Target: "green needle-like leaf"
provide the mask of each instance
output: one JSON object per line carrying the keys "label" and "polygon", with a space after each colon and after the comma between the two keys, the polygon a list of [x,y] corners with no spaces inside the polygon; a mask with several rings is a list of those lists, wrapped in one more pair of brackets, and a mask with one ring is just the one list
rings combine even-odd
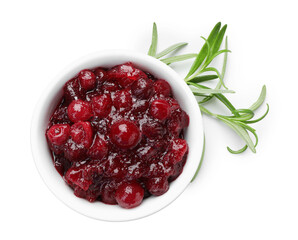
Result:
{"label": "green needle-like leaf", "polygon": [[199,76],[194,78],[189,81],[191,82],[198,83],[207,81],[216,79],[219,77],[216,75],[201,75],[203,76]]}
{"label": "green needle-like leaf", "polygon": [[245,123],[250,124],[258,122],[265,118],[269,111],[269,106],[267,103],[267,109],[265,113],[259,118],[254,120],[248,121],[244,121]]}
{"label": "green needle-like leaf", "polygon": [[260,107],[264,101],[266,97],[266,87],[265,84],[262,88],[262,90],[259,97],[255,103],[248,109],[251,109],[253,111],[254,111]]}
{"label": "green needle-like leaf", "polygon": [[228,120],[225,118],[218,116],[218,120],[219,119],[232,129],[245,141],[247,145],[253,153],[256,153],[256,150],[252,141],[248,133],[245,128],[244,128],[233,122]]}
{"label": "green needle-like leaf", "polygon": [[[192,74],[196,72],[201,65],[205,59],[207,55],[208,49],[206,41],[205,43],[201,49],[196,59],[192,65],[186,77],[186,79],[190,77]],[[217,36],[221,26],[221,22],[217,23],[209,35],[208,39],[207,40],[211,46],[212,46]]]}
{"label": "green needle-like leaf", "polygon": [[235,151],[236,150],[232,150],[230,147],[227,147],[227,149],[230,153],[235,154],[239,154],[245,151],[248,147],[246,144],[244,147],[240,149]]}
{"label": "green needle-like leaf", "polygon": [[170,64],[176,62],[183,61],[189,59],[194,58],[198,55],[196,54],[183,54],[185,55],[180,55],[172,57],[162,59],[160,60],[166,64]]}
{"label": "green needle-like leaf", "polygon": [[158,36],[156,23],[153,23],[152,38],[151,45],[148,52],[148,55],[155,57],[157,49]]}
{"label": "green needle-like leaf", "polygon": [[[221,74],[222,80],[224,79],[225,75],[227,62],[228,52],[226,52],[224,53],[224,57],[223,64]],[[228,50],[228,38],[226,35],[225,44],[225,50]]]}
{"label": "green needle-like leaf", "polygon": [[192,179],[191,182],[193,182],[197,176],[202,164],[204,158],[205,152],[205,144],[206,146],[205,141],[205,134],[204,136],[203,149],[200,162],[198,167],[195,173],[195,174]]}
{"label": "green needle-like leaf", "polygon": [[219,32],[211,48],[211,50],[212,54],[216,53],[219,49],[222,43],[227,27],[227,25],[224,25],[220,31]]}
{"label": "green needle-like leaf", "polygon": [[167,48],[161,52],[156,55],[157,60],[158,59],[174,51],[175,50],[176,50],[183,47],[184,46],[185,46],[189,43],[183,42],[179,43],[178,43],[171,46]]}
{"label": "green needle-like leaf", "polygon": [[194,86],[196,88],[191,88],[192,92],[203,94],[210,94],[227,93],[235,93],[235,92],[231,90],[221,89],[214,89],[206,88],[203,86],[192,82],[188,82],[188,85]]}

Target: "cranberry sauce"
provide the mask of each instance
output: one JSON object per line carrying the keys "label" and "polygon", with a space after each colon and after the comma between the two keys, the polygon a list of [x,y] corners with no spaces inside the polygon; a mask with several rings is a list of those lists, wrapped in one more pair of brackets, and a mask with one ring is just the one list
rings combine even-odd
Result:
{"label": "cranberry sauce", "polygon": [[132,208],[140,205],[143,199],[151,195],[160,196],[169,190],[169,182],[174,181],[181,173],[187,157],[188,146],[183,137],[183,129],[189,125],[189,118],[172,95],[171,85],[165,80],[156,78],[135,67],[132,63],[126,63],[109,69],[99,67],[91,70],[87,69],[80,71],[77,76],[65,83],[63,98],[56,108],[50,120],[46,135],[53,157],[54,166],[68,185],[74,189],[74,193],[77,197],[84,198],[91,202],[98,200],[108,204],[117,204],[125,208]]}

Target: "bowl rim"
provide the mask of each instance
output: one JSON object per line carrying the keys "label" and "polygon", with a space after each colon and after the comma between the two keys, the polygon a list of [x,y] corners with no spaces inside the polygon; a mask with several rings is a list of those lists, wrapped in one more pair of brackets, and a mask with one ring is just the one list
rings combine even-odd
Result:
{"label": "bowl rim", "polygon": [[[191,181],[201,161],[201,157],[203,150],[203,141],[204,137],[202,116],[195,97],[187,85],[179,75],[171,68],[157,59],[147,55],[135,51],[127,50],[106,50],[89,54],[76,60],[61,71],[49,84],[38,101],[33,114],[31,125],[31,150],[36,167],[41,177],[46,185],[55,196],[66,205],[77,212],[89,217],[99,220],[110,221],[127,221],[134,220],[148,216],[164,208],[174,201],[177,197],[181,195]],[[185,105],[184,97],[187,101],[187,112],[190,117],[190,124],[187,130],[187,134],[192,138],[190,143],[188,138],[189,150],[188,158],[182,173],[175,181],[171,183],[171,187],[167,193],[158,197],[152,197],[145,199],[141,205],[133,209],[123,209],[116,205],[108,205],[100,202],[90,203],[84,199],[76,198],[71,190],[66,184],[62,178],[53,166],[52,159],[49,153],[48,147],[43,144],[46,142],[45,133],[46,127],[41,133],[40,130],[44,124],[45,115],[48,114],[45,109],[49,104],[49,99],[54,99],[65,83],[65,79],[71,79],[79,70],[90,67],[91,61],[94,66],[103,66],[105,63],[94,64],[94,62],[107,61],[113,62],[113,58],[116,63],[107,65],[113,66],[130,61],[143,69],[148,67],[155,76],[163,74],[169,76],[168,80],[171,86],[175,85],[174,95],[184,96],[180,99],[177,99],[180,105]],[[48,156],[52,161],[43,161]],[[53,171],[49,168],[52,166]],[[60,180],[58,180],[57,175],[59,176]],[[181,107],[185,110],[185,107]]]}

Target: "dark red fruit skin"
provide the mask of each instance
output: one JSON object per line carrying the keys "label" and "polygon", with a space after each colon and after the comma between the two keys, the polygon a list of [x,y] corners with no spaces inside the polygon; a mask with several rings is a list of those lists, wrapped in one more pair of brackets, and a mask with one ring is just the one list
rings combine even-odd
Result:
{"label": "dark red fruit skin", "polygon": [[78,78],[80,82],[81,87],[86,90],[90,90],[95,88],[96,84],[96,77],[94,73],[90,70],[89,69],[85,69],[79,72],[81,73],[78,74]]}
{"label": "dark red fruit skin", "polygon": [[169,184],[167,178],[163,177],[156,177],[154,178],[150,178],[146,183],[146,187],[151,194],[157,196],[163,195],[163,194],[167,192],[169,188]]}
{"label": "dark red fruit skin", "polygon": [[113,67],[112,69],[108,71],[108,78],[118,82],[121,87],[125,88],[129,86],[135,81],[141,78],[147,78],[146,74],[142,71],[134,67],[132,63],[129,62],[124,64]]}
{"label": "dark red fruit skin", "polygon": [[155,94],[159,96],[161,95],[165,97],[168,97],[172,95],[172,91],[171,87],[168,82],[162,79],[158,80],[154,83],[154,88]]}
{"label": "dark red fruit skin", "polygon": [[136,207],[140,205],[144,197],[144,190],[140,184],[136,182],[128,182],[121,184],[118,188],[115,195],[115,198],[118,204],[122,207],[128,209]]}
{"label": "dark red fruit skin", "polygon": [[96,77],[96,79],[99,84],[104,82],[105,81],[107,76],[106,76],[107,74],[105,69],[98,67],[100,68],[96,68],[94,71],[94,73]]}
{"label": "dark red fruit skin", "polygon": [[[66,182],[74,191],[75,196],[94,202],[98,200],[108,204],[119,204],[116,200],[116,192],[123,183],[136,184],[143,189],[143,196],[139,200],[153,195],[157,196],[166,193],[170,182],[175,180],[181,173],[187,158],[188,148],[183,139],[183,129],[189,125],[188,115],[182,110],[178,102],[172,96],[172,91],[165,80],[157,80],[152,74],[143,72],[130,63],[126,63],[110,69],[99,68],[91,69],[96,79],[95,85],[91,84],[92,89],[79,80],[79,76],[67,82],[64,87],[64,95],[51,117],[46,133],[46,137],[53,157],[53,163],[60,175],[64,177]],[[69,136],[57,145],[51,142],[47,135],[48,131],[54,126],[59,127],[59,124],[69,125]],[[83,121],[86,111],[79,112],[79,118],[68,116],[68,108],[73,101],[86,103],[91,109],[91,114],[89,118]],[[136,207],[139,203],[126,206],[125,200],[123,207]],[[153,106],[157,109],[154,113]],[[123,126],[119,127],[120,122]]]}
{"label": "dark red fruit skin", "polygon": [[51,144],[59,146],[63,145],[67,140],[69,136],[70,132],[70,126],[67,124],[55,124],[57,125],[53,125],[47,132],[47,137]]}
{"label": "dark red fruit skin", "polygon": [[65,83],[63,90],[64,92],[64,97],[67,102],[70,102],[74,100],[83,99],[84,91],[85,90],[82,90],[81,86],[80,86],[78,78],[74,78]]}
{"label": "dark red fruit skin", "polygon": [[186,140],[182,139],[176,139],[171,142],[170,149],[168,153],[169,157],[169,159],[173,164],[177,164],[178,162],[182,161],[184,156],[188,150],[188,146]]}
{"label": "dark red fruit skin", "polygon": [[114,105],[116,109],[120,110],[127,110],[127,111],[131,109],[132,105],[132,97],[130,91],[127,89],[123,90],[116,91],[113,100],[113,105]]}
{"label": "dark red fruit skin", "polygon": [[152,95],[153,91],[153,82],[151,79],[145,78],[140,78],[134,82],[131,87],[132,94],[136,97],[140,99],[147,99]]}
{"label": "dark red fruit skin", "polygon": [[141,134],[139,129],[133,122],[126,120],[120,120],[112,125],[111,127],[110,136],[111,140],[114,144],[120,148],[125,149],[130,149],[134,147],[138,144],[141,139]]}
{"label": "dark red fruit skin", "polygon": [[108,145],[106,141],[97,135],[96,135],[93,142],[92,146],[89,149],[87,153],[87,154],[90,158],[100,160],[105,157],[108,153]]}
{"label": "dark red fruit skin", "polygon": [[81,145],[86,149],[90,147],[92,143],[92,128],[90,122],[80,122],[73,124],[70,129],[70,135],[72,139],[76,144]]}
{"label": "dark red fruit skin", "polygon": [[71,121],[75,123],[81,121],[85,121],[92,117],[92,113],[91,108],[88,102],[87,102],[80,100],[73,100],[69,105],[67,109],[68,116]]}
{"label": "dark red fruit skin", "polygon": [[165,130],[162,124],[161,124],[157,122],[149,122],[142,125],[142,134],[148,138],[153,140],[157,138],[158,139],[163,138],[164,135],[166,131]]}
{"label": "dark red fruit skin", "polygon": [[153,101],[150,106],[150,114],[155,118],[159,120],[163,121],[167,119],[170,113],[170,106],[168,102],[166,100],[162,99],[157,99]]}
{"label": "dark red fruit skin", "polygon": [[112,100],[109,94],[104,94],[94,97],[91,101],[92,109],[95,116],[97,116],[101,118],[107,117],[111,110],[112,106]]}
{"label": "dark red fruit skin", "polygon": [[65,158],[71,162],[77,162],[84,159],[86,156],[86,149],[82,144],[78,144],[73,141],[72,139],[68,139],[68,140],[65,144],[63,150]]}
{"label": "dark red fruit skin", "polygon": [[60,155],[55,155],[53,159],[54,159],[54,165],[59,174],[63,177],[68,169],[71,167],[71,164],[64,156]]}
{"label": "dark red fruit skin", "polygon": [[66,172],[65,177],[65,179],[68,183],[73,184],[80,187],[82,189],[86,191],[92,183],[92,180],[89,178],[88,177],[85,169],[81,167],[72,167]]}

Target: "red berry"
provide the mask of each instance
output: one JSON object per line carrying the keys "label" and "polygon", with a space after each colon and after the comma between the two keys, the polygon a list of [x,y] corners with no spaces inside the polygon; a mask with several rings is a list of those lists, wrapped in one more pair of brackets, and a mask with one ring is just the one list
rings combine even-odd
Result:
{"label": "red berry", "polygon": [[133,148],[134,147],[138,144],[141,139],[141,134],[139,129],[133,122],[126,120],[120,120],[112,125],[111,127],[110,136],[111,140],[114,144],[120,148],[125,149]]}
{"label": "red berry", "polygon": [[91,147],[89,149],[87,153],[90,158],[100,160],[106,156],[108,152],[108,146],[107,142],[97,135],[96,136]]}
{"label": "red berry", "polygon": [[96,68],[94,71],[94,73],[98,82],[99,83],[104,82],[106,78],[106,71],[102,68],[98,67],[100,68]]}
{"label": "red berry", "polygon": [[186,153],[188,149],[188,146],[186,140],[182,139],[176,139],[172,141],[169,152],[170,154],[169,160],[174,164],[175,164],[183,160],[183,158]]}
{"label": "red berry", "polygon": [[59,146],[63,145],[67,140],[69,136],[70,128],[71,127],[67,124],[55,124],[57,125],[53,125],[47,132],[47,136],[49,141],[53,144]]}
{"label": "red berry", "polygon": [[83,92],[80,86],[79,81],[77,78],[76,78],[69,80],[64,86],[63,91],[64,89],[64,96],[66,100],[66,101],[71,102],[69,101],[80,99],[82,98],[84,93]]}
{"label": "red berry", "polygon": [[96,83],[96,79],[95,74],[90,70],[87,69],[80,71],[78,75],[78,78],[80,82],[82,88],[84,88],[86,90],[90,90],[95,88]]}
{"label": "red berry", "polygon": [[116,109],[121,109],[130,110],[132,106],[132,99],[130,91],[127,89],[123,90],[120,90],[116,92],[113,99],[113,103]]}
{"label": "red berry", "polygon": [[133,63],[127,63],[120,65],[116,66],[109,71],[108,73],[108,77],[113,80],[117,81],[123,88],[125,88],[131,85],[132,83],[140,78],[147,78],[146,74],[140,70],[136,68],[131,64]]}
{"label": "red berry", "polygon": [[73,141],[77,144],[84,146],[85,148],[89,148],[92,143],[92,130],[90,122],[80,122],[73,124],[70,129],[70,135]]}
{"label": "red berry", "polygon": [[67,111],[69,119],[73,122],[85,121],[89,119],[92,115],[91,107],[90,107],[89,103],[81,100],[73,100],[68,107]]}
{"label": "red berry", "polygon": [[143,199],[144,195],[144,190],[139,183],[135,182],[128,182],[120,185],[117,190],[115,196],[117,202],[121,207],[129,209],[132,208],[136,207],[140,205]]}
{"label": "red berry", "polygon": [[163,95],[164,97],[168,97],[172,94],[172,90],[171,87],[168,82],[162,79],[158,80],[154,83],[154,89],[156,94],[159,95]]}
{"label": "red berry", "polygon": [[163,195],[164,193],[168,191],[169,187],[168,181],[166,177],[157,177],[153,178],[149,178],[146,184],[146,187],[151,194],[157,196]]}
{"label": "red berry", "polygon": [[132,94],[136,97],[140,99],[146,99],[150,97],[153,91],[153,82],[151,79],[145,78],[140,78],[133,83],[131,87]]}
{"label": "red berry", "polygon": [[168,117],[170,113],[170,107],[169,103],[165,100],[161,99],[156,99],[151,103],[150,110],[150,114],[155,118],[162,121],[168,118]]}
{"label": "red berry", "polygon": [[91,103],[94,114],[95,115],[101,118],[107,117],[109,114],[111,110],[112,104],[112,100],[110,96],[110,94],[104,94],[94,97],[91,101]]}

